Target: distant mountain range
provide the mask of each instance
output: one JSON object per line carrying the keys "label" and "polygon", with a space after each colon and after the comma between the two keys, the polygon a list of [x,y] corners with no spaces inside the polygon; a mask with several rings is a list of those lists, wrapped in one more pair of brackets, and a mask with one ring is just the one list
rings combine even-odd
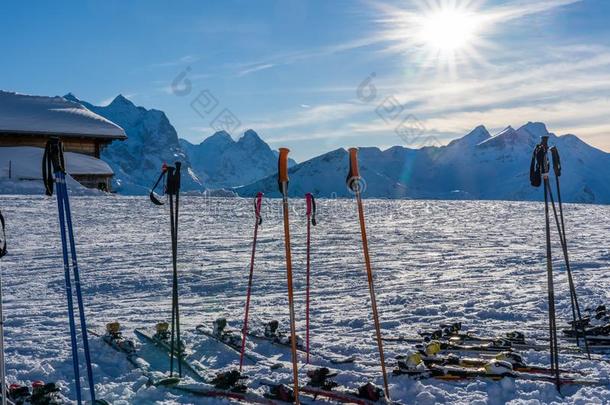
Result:
{"label": "distant mountain range", "polygon": [[[277,172],[277,164],[278,152],[273,150],[252,130],[247,130],[241,138],[236,141],[225,131],[218,132],[207,138],[198,145],[194,145],[184,139],[180,139],[180,145],[190,158],[192,166],[196,173],[200,174],[206,187],[215,189],[228,188],[249,184]],[[293,160],[290,165],[297,164]]]}
{"label": "distant mountain range", "polygon": [[253,130],[248,130],[238,141],[234,141],[227,132],[217,132],[196,146],[180,138],[163,111],[136,106],[124,96],[118,95],[108,106],[96,106],[77,98],[71,93],[64,98],[80,103],[92,111],[120,125],[127,132],[128,140],[120,142],[114,142],[102,152],[102,159],[109,163],[115,173],[113,180],[113,189],[120,194],[140,194],[147,193],[163,163],[183,162],[183,173],[182,188],[186,191],[201,191],[216,189],[228,189],[250,183],[267,176],[277,171],[277,152],[273,151]]}
{"label": "distant mountain range", "polygon": [[[377,148],[360,148],[359,159],[361,174],[366,182],[365,196],[380,198],[517,200],[541,200],[542,190],[531,187],[529,181],[529,167],[532,151],[542,135],[550,135],[549,145],[556,145],[562,157],[563,173],[561,178],[562,196],[565,201],[610,204],[610,155],[587,144],[574,135],[557,136],[549,132],[544,124],[531,122],[516,130],[510,127],[493,136],[481,125],[468,134],[444,146],[413,149],[396,146],[383,151]],[[345,197],[351,194],[344,184],[348,166],[347,150],[338,149],[299,164],[289,169],[290,183],[289,192],[291,196],[301,196],[308,191],[324,197]],[[236,192],[242,196],[251,196],[260,190],[271,196],[279,196],[276,177],[270,176],[249,185],[237,188]]]}
{"label": "distant mountain range", "polygon": [[[541,200],[542,191],[529,185],[529,165],[532,151],[542,135],[550,135],[550,144],[558,146],[563,162],[562,193],[565,201],[610,204],[610,155],[587,144],[574,135],[557,136],[549,132],[544,124],[531,122],[515,130],[511,126],[492,136],[484,126],[479,126],[463,137],[455,140],[445,146],[414,149],[397,146],[384,150],[372,147],[360,148],[359,156],[361,173],[366,182],[365,198],[387,198]],[[162,111],[138,107],[119,94],[108,106],[95,106],[68,94],[66,98],[78,102],[98,114],[120,125],[127,132],[128,140],[114,143],[102,152],[102,157],[115,170],[114,189],[121,194],[141,194],[147,192],[162,163],[180,160],[184,165],[183,187],[185,191],[200,191],[218,189],[234,190],[239,196],[253,196],[260,190],[268,196],[279,196],[277,181],[277,151],[272,149],[251,129],[236,141],[227,132],[218,132],[196,145],[178,137],[176,131]],[[350,193],[344,184],[349,162],[346,149],[338,149],[300,163],[290,162],[290,196],[298,197],[310,192],[319,197],[349,197]]]}

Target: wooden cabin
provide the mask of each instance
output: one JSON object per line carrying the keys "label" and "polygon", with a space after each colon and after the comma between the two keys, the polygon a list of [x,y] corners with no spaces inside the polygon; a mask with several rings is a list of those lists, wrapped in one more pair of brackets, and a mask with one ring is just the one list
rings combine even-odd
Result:
{"label": "wooden cabin", "polygon": [[[80,104],[60,97],[33,96],[0,91],[0,148],[15,147],[36,147],[43,148],[50,137],[59,137],[63,142],[65,151],[87,155],[93,158],[100,159],[101,151],[113,141],[127,139],[125,132],[120,126],[89,110]],[[99,171],[99,167],[89,173],[81,167],[79,172],[72,173],[67,163],[67,172],[78,181],[86,187],[110,190],[111,179],[113,174],[111,169]]]}

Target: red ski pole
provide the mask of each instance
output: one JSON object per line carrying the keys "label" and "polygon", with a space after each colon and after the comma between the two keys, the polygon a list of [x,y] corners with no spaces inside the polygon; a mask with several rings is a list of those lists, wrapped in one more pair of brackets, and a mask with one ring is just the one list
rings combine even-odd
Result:
{"label": "red ski pole", "polygon": [[310,247],[311,225],[316,225],[315,212],[315,201],[311,193],[307,193],[305,196],[306,200],[307,231],[306,252],[306,354],[306,363],[309,364],[310,356]]}
{"label": "red ski pole", "polygon": [[250,264],[250,268],[245,311],[244,321],[242,331],[242,341],[240,357],[240,372],[242,371],[248,330],[248,320],[251,292],[253,281],[253,273],[257,239],[258,227],[262,223],[261,210],[263,193],[258,192],[254,202],[255,208],[255,218],[256,216],[255,224],[253,241]]}

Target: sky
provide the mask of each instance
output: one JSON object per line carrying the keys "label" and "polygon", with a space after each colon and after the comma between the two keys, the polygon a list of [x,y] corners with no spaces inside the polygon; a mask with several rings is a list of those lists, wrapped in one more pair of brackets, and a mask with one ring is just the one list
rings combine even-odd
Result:
{"label": "sky", "polygon": [[338,0],[180,1],[109,1],[22,2],[5,0],[0,7],[0,89],[38,95],[63,95],[69,92],[98,106],[108,104],[119,92],[139,106],[164,110],[180,136],[196,144],[220,129],[227,129],[236,140],[250,127],[274,148],[285,146],[292,150],[291,156],[300,161],[340,147],[345,147],[444,144],[483,124],[493,133],[507,126],[519,127],[529,121],[542,121],[556,134],[573,133],[600,149],[610,152],[610,0],[404,0],[400,1]]}

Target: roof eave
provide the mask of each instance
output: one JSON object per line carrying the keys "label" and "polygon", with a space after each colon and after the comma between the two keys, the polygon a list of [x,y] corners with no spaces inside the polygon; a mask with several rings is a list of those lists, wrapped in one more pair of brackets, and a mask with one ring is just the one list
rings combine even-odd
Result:
{"label": "roof eave", "polygon": [[126,140],[128,137],[124,134],[120,135],[98,134],[76,133],[63,133],[40,131],[10,130],[0,129],[0,135],[5,134],[15,134],[30,135],[34,136],[38,135],[51,136],[91,138],[111,140]]}

